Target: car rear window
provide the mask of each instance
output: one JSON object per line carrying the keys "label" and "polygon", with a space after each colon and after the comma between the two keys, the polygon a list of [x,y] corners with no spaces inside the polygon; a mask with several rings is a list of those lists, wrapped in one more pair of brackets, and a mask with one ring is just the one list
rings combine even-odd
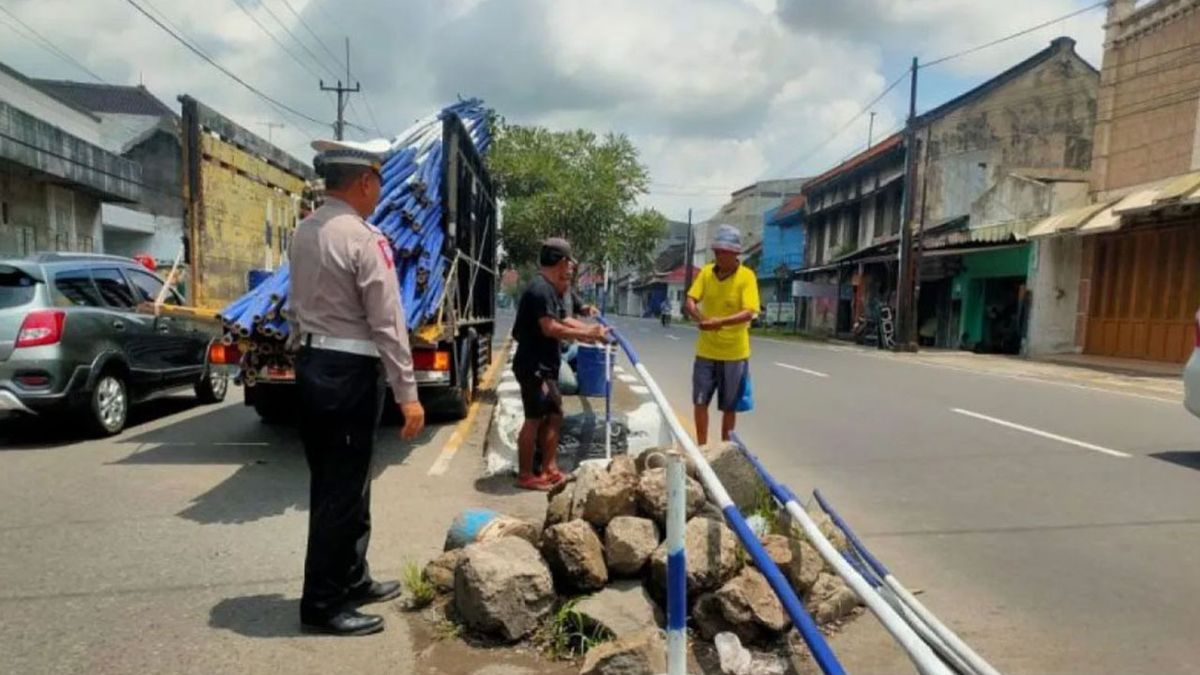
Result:
{"label": "car rear window", "polygon": [[30,303],[34,297],[37,281],[21,270],[10,267],[0,267],[0,309],[19,307]]}
{"label": "car rear window", "polygon": [[103,301],[89,271],[84,269],[60,271],[54,275],[54,299],[57,306],[64,307],[77,306],[100,307],[105,306]]}

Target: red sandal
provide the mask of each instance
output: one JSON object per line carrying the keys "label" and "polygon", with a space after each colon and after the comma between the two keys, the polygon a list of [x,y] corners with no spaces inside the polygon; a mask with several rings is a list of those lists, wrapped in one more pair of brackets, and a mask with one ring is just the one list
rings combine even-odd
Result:
{"label": "red sandal", "polygon": [[548,492],[555,485],[542,476],[539,475],[516,479],[516,486],[521,489]]}

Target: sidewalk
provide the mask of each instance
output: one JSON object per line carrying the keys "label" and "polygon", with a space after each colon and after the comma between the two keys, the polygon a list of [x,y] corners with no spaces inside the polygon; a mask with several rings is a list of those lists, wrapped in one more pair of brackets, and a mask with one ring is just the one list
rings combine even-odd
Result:
{"label": "sidewalk", "polygon": [[1175,402],[1183,401],[1183,386],[1179,374],[1182,368],[1179,364],[1167,364],[1079,355],[1059,355],[1043,360],[1033,360],[1016,356],[985,354],[944,350],[925,350],[915,353],[895,353],[854,346],[881,357],[915,361],[923,364],[1003,377],[1034,380],[1065,385],[1099,389]]}

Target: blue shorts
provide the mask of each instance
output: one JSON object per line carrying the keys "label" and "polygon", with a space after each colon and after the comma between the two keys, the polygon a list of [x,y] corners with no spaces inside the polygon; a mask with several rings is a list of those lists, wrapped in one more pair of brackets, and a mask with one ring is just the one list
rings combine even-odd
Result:
{"label": "blue shorts", "polygon": [[715,393],[718,394],[718,409],[723,412],[735,412],[738,402],[742,395],[744,384],[749,372],[749,360],[719,361],[696,357],[693,367],[692,381],[693,387],[693,401],[695,405],[708,407]]}

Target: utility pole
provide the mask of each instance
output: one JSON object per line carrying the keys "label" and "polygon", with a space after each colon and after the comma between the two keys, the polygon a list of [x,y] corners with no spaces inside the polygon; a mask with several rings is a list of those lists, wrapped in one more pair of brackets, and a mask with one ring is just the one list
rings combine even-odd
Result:
{"label": "utility pole", "polygon": [[349,99],[348,93],[355,93],[360,91],[360,83],[355,82],[353,87],[349,86],[351,80],[350,73],[350,52],[348,36],[345,40],[346,60],[346,78],[344,87],[342,80],[338,80],[336,86],[326,87],[321,79],[319,82],[321,91],[332,91],[337,93],[337,118],[334,125],[335,139],[344,140],[344,111]]}
{"label": "utility pole", "polygon": [[[688,208],[688,225],[685,243],[684,300],[686,304],[686,298],[692,284],[693,251],[694,243],[692,219],[692,209]],[[685,311],[683,315],[686,320],[687,316]]]}
{"label": "utility pole", "polygon": [[273,128],[284,128],[285,125],[283,123],[279,123],[268,121],[262,121],[258,123],[268,128],[268,142],[273,144]]}
{"label": "utility pole", "polygon": [[912,61],[909,112],[905,132],[905,168],[899,249],[895,351],[916,351],[913,338],[913,327],[916,322],[914,298],[915,294],[915,278],[920,272],[913,267],[913,235],[911,227],[915,201],[916,140],[915,125],[918,61],[915,56]]}
{"label": "utility pole", "polygon": [[871,148],[873,139],[873,130],[874,120],[877,114],[877,113],[873,111],[868,114],[870,115],[868,131],[868,140],[867,147],[868,151]]}

